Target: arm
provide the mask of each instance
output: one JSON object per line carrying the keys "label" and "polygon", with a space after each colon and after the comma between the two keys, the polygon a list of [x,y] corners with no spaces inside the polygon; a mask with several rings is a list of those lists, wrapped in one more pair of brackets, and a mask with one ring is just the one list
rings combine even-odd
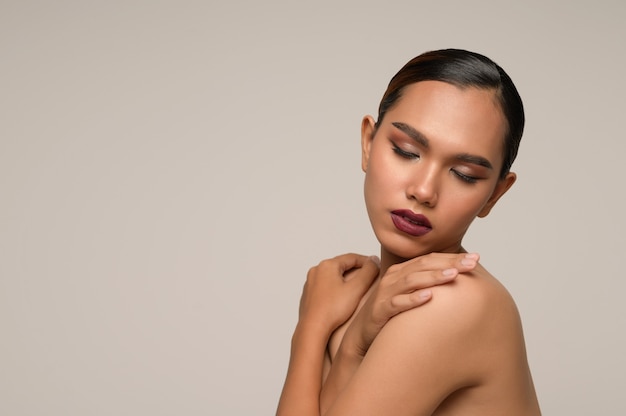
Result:
{"label": "arm", "polygon": [[[378,265],[368,257],[349,254],[324,261],[309,271],[300,303],[299,320],[292,341],[291,355],[285,383],[276,415],[319,416],[319,400],[322,378],[323,361],[327,343],[332,332],[352,315],[360,299],[367,290],[378,273]],[[346,273],[355,269],[354,273]]]}
{"label": "arm", "polygon": [[329,416],[350,414],[367,415],[391,414],[396,415],[431,415],[444,400],[454,392],[465,387],[471,387],[480,382],[482,369],[489,361],[490,347],[489,324],[497,314],[485,307],[489,302],[485,296],[485,288],[472,279],[457,280],[452,284],[436,289],[436,298],[421,308],[407,311],[396,316],[385,325],[377,336],[357,369],[325,414]]}
{"label": "arm", "polygon": [[429,288],[454,281],[458,274],[470,271],[475,268],[479,257],[478,254],[453,254],[433,253],[391,267],[379,282],[375,283],[376,287],[346,331],[340,346],[334,358],[330,372],[322,389],[320,404],[323,415],[336,399],[358,368],[375,338],[388,321],[393,317],[404,312],[422,305],[430,300],[432,294]]}
{"label": "arm", "polygon": [[[361,298],[377,274],[378,266],[364,256],[346,255],[322,263],[309,271],[301,302],[300,315],[292,342],[292,351],[287,375],[277,414],[320,415],[319,405],[324,355],[329,338],[333,331],[350,317]],[[353,341],[344,342],[325,385],[325,395],[328,403],[332,402],[338,393],[351,377],[374,338],[391,316],[424,303],[430,299],[430,290],[415,292],[422,288],[451,281],[456,277],[458,270],[449,266],[459,265],[462,270],[472,269],[475,263],[467,264],[462,262],[463,255],[442,255],[438,257],[430,255],[421,260],[407,262],[406,267],[397,267],[395,273],[388,273],[371,297],[370,306],[365,305],[351,332]],[[358,269],[345,277],[346,271]]]}

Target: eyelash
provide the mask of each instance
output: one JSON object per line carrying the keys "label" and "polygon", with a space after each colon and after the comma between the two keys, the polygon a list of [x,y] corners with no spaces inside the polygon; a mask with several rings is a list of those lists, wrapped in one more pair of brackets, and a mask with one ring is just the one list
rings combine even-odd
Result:
{"label": "eyelash", "polygon": [[453,169],[452,172],[461,180],[467,183],[472,184],[477,182],[478,180],[478,178],[472,176],[466,175],[460,172]]}
{"label": "eyelash", "polygon": [[418,159],[420,156],[417,154],[409,152],[407,152],[403,150],[394,143],[392,143],[394,152],[401,157],[407,159]]}
{"label": "eyelash", "polygon": [[[399,147],[394,143],[392,143],[393,147],[393,151],[402,158],[411,160],[418,159],[421,155],[405,151]],[[457,178],[464,182],[471,184],[475,183],[480,179],[475,177],[464,174],[456,170],[452,169],[452,171]]]}

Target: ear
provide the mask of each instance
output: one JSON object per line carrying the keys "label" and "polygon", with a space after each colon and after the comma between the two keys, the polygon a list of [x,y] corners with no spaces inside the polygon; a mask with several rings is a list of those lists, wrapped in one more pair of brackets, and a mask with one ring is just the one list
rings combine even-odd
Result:
{"label": "ear", "polygon": [[516,174],[512,172],[509,172],[504,179],[499,179],[493,192],[489,199],[485,205],[481,210],[478,215],[478,217],[482,218],[487,216],[500,197],[505,194],[516,181]]}
{"label": "ear", "polygon": [[369,159],[372,141],[373,141],[376,128],[374,120],[372,116],[365,116],[362,121],[361,128],[361,136],[362,158],[362,169],[365,173],[369,164]]}

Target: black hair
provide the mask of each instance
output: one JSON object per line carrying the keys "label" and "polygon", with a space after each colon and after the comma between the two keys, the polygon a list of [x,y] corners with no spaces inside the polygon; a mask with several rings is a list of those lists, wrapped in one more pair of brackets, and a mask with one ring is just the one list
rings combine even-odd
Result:
{"label": "black hair", "polygon": [[480,54],[460,49],[444,49],[424,53],[412,59],[399,70],[391,80],[383,96],[379,106],[377,126],[381,123],[387,111],[395,105],[407,86],[414,83],[427,80],[447,82],[460,88],[472,87],[493,90],[507,122],[507,130],[504,140],[504,147],[503,164],[500,173],[501,178],[505,177],[517,155],[525,123],[523,104],[516,88],[508,74],[498,65],[490,59]]}

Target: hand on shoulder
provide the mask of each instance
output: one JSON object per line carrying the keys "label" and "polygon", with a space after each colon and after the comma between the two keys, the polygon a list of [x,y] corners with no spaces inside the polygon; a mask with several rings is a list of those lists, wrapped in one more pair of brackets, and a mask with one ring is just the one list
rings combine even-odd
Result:
{"label": "hand on shoulder", "polygon": [[[514,341],[503,339],[521,331],[516,323],[519,319],[515,306],[508,292],[479,264],[474,271],[462,273],[449,284],[432,287],[432,300],[418,308],[408,310],[396,315],[387,322],[373,341],[361,364],[336,404],[336,409],[349,409],[355,413],[370,414],[432,414],[443,400],[459,389],[480,385],[494,368],[492,361],[495,357],[511,357],[519,353],[514,351],[520,343],[518,336]],[[356,400],[359,406],[364,406],[361,410],[354,408]]]}

